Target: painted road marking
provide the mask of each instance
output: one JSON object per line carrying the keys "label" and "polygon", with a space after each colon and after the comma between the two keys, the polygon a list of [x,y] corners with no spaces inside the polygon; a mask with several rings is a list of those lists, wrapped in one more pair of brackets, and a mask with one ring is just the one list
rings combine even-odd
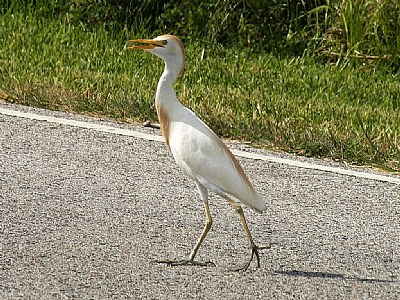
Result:
{"label": "painted road marking", "polygon": [[[99,131],[109,133],[127,136],[154,141],[161,142],[163,141],[162,136],[143,133],[131,130],[123,129],[105,125],[98,124],[55,117],[7,109],[0,107],[0,114],[17,117],[54,123]],[[241,157],[272,162],[296,167],[329,172],[350,176],[375,180],[396,184],[400,184],[400,178],[352,170],[304,162],[272,156],[253,153],[237,150],[231,150],[233,154]]]}

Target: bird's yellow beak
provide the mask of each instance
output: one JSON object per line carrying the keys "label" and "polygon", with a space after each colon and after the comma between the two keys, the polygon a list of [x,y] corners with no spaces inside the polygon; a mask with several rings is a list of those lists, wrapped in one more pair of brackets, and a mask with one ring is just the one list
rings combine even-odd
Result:
{"label": "bird's yellow beak", "polygon": [[138,49],[142,49],[144,50],[149,49],[153,49],[157,47],[164,47],[165,45],[165,41],[160,40],[146,39],[136,39],[134,40],[129,40],[128,43],[137,43],[140,45],[135,45],[127,47],[127,49],[132,49],[130,50]]}

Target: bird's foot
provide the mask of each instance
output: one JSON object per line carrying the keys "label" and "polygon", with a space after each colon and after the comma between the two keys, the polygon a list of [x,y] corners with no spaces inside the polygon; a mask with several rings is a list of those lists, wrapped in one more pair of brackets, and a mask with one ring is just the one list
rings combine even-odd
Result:
{"label": "bird's foot", "polygon": [[211,261],[201,262],[188,259],[186,260],[180,260],[176,261],[168,260],[159,260],[153,261],[156,263],[165,264],[169,266],[194,266],[211,267],[215,267],[216,265],[212,262]]}
{"label": "bird's foot", "polygon": [[243,266],[232,270],[235,271],[240,271],[245,272],[249,267],[254,257],[255,256],[257,260],[257,267],[260,267],[260,261],[259,252],[260,250],[269,249],[271,248],[272,244],[265,246],[260,247],[256,245],[254,243],[251,245],[252,251],[251,256],[247,263]]}

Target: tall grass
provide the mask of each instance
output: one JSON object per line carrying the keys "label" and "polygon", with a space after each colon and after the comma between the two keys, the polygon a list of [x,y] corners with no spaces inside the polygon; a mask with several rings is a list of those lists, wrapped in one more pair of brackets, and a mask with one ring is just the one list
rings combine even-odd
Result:
{"label": "tall grass", "polygon": [[329,24],[326,30],[321,30],[318,39],[319,52],[336,60],[340,58],[359,60],[363,63],[373,63],[378,62],[384,65],[393,67],[393,70],[398,71],[400,64],[400,2],[391,0],[343,0],[339,1],[327,1],[327,5],[321,7],[325,13],[326,23]]}
{"label": "tall grass", "polygon": [[283,56],[316,56],[336,63],[347,62],[376,65],[387,67],[389,71],[397,71],[400,66],[400,2],[393,0],[310,0],[304,1],[252,0],[245,1],[241,0],[145,0],[141,1],[131,0],[108,1],[92,0],[0,0],[0,13],[9,12],[31,12],[41,17],[52,18],[60,18],[67,14],[73,24],[82,24],[90,30],[100,26],[110,31],[137,31],[146,28],[148,32],[158,34],[168,32],[184,37],[184,41],[201,40],[206,43],[232,45],[260,51],[266,51]]}

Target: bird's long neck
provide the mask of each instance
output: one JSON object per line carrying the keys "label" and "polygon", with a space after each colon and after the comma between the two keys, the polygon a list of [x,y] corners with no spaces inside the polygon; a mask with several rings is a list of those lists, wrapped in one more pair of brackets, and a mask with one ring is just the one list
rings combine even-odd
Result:
{"label": "bird's long neck", "polygon": [[171,105],[174,105],[179,102],[176,96],[176,94],[173,88],[173,85],[179,75],[180,69],[179,65],[173,64],[171,66],[166,63],[164,71],[161,76],[158,84],[156,96],[156,106],[162,105],[169,110],[172,108]]}
{"label": "bird's long neck", "polygon": [[160,124],[161,132],[169,149],[170,147],[169,142],[170,130],[172,122],[177,119],[175,114],[179,112],[182,105],[178,100],[176,96],[175,92],[173,88],[173,84],[177,78],[179,73],[175,70],[171,71],[166,64],[165,69],[158,83],[155,104]]}

